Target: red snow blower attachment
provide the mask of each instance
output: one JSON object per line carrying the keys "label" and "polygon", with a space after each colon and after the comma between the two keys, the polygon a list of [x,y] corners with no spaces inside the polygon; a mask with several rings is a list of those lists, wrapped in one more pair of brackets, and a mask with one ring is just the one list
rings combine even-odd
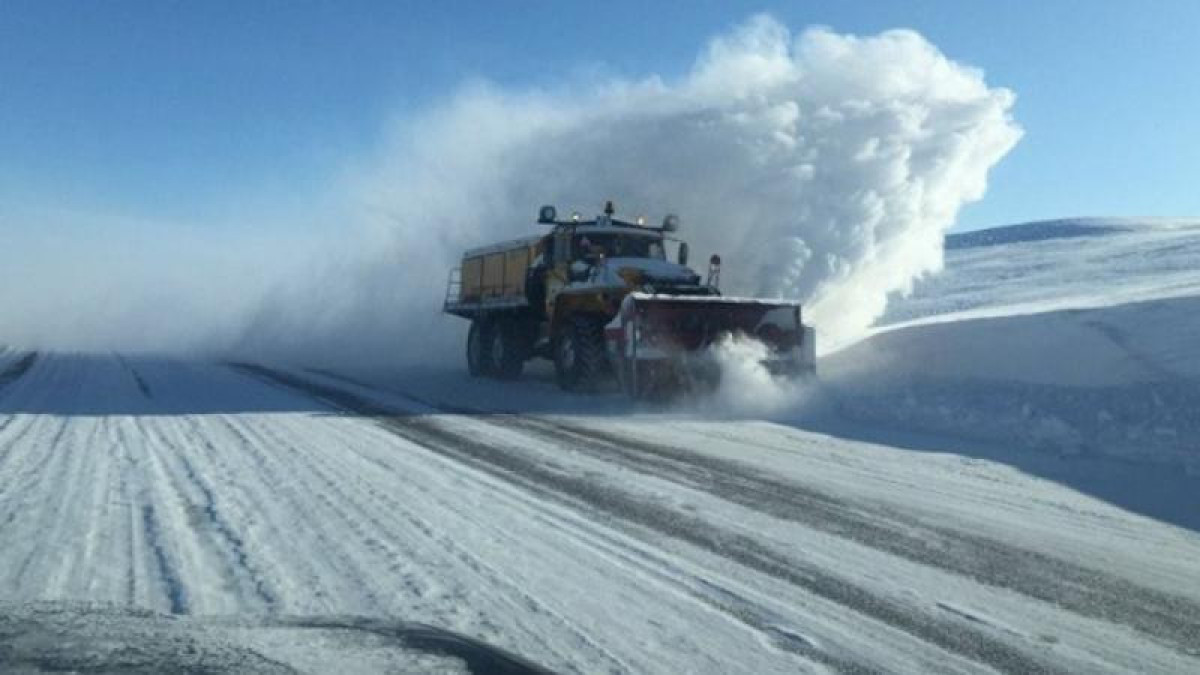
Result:
{"label": "red snow blower attachment", "polygon": [[617,315],[607,326],[606,337],[610,358],[622,387],[628,395],[637,398],[691,388],[698,384],[712,384],[719,380],[720,368],[710,349],[721,340],[732,337],[750,338],[762,343],[767,353],[760,364],[774,375],[797,377],[815,374],[815,331],[802,323],[800,304],[793,302],[697,295],[674,295],[631,293],[624,299]]}

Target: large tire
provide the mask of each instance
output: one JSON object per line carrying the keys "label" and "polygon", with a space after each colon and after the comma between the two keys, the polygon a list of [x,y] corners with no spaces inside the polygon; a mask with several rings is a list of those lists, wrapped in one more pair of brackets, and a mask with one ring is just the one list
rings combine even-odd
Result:
{"label": "large tire", "polygon": [[593,391],[599,387],[606,365],[604,337],[604,324],[601,319],[592,317],[577,317],[555,338],[554,351],[554,360],[557,379],[559,386],[566,391]]}
{"label": "large tire", "polygon": [[493,322],[481,318],[472,320],[468,334],[466,352],[468,371],[472,377],[491,376],[495,370],[492,359],[491,344],[495,331]]}
{"label": "large tire", "polygon": [[532,346],[532,331],[526,322],[516,319],[499,321],[492,333],[490,350],[494,376],[500,379],[511,380],[520,378],[525,361],[529,358]]}

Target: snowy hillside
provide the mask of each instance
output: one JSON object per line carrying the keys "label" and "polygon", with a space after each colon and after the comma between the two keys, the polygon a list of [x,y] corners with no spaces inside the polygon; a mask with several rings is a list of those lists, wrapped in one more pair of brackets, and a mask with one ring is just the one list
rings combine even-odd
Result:
{"label": "snowy hillside", "polygon": [[839,395],[844,412],[859,419],[997,441],[1021,443],[1068,453],[1099,454],[1184,465],[1200,471],[1200,262],[1200,220],[1142,221],[1106,219],[1039,222],[948,237],[945,271],[919,283],[911,297],[894,299],[873,337],[827,358],[822,368]]}

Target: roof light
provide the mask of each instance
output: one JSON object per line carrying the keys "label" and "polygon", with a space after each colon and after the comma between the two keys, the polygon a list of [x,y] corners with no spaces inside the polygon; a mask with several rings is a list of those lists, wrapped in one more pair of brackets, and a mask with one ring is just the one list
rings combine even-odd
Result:
{"label": "roof light", "polygon": [[577,223],[581,221],[581,215],[578,211],[574,211],[576,212],[573,212],[571,217],[573,222]]}
{"label": "roof light", "polygon": [[680,223],[679,217],[674,214],[668,214],[663,220],[661,229],[665,232],[674,232],[678,230]]}
{"label": "roof light", "polygon": [[644,226],[645,222],[645,216],[638,216],[636,220],[638,226]]}
{"label": "roof light", "polygon": [[545,205],[540,208],[539,212],[538,223],[543,224],[554,224],[556,220],[557,216],[555,207],[551,205]]}

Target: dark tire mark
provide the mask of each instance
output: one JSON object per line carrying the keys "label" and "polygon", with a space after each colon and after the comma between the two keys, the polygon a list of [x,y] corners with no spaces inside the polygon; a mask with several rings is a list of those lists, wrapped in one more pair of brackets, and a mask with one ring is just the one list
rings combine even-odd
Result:
{"label": "dark tire mark", "polygon": [[[618,457],[623,465],[689,488],[699,490],[772,516],[800,524],[917,562],[1063,607],[1083,616],[1126,625],[1158,640],[1164,640],[1185,653],[1200,642],[1200,605],[1179,596],[1174,596],[1038,552],[958,530],[931,525],[873,504],[855,503],[794,482],[779,479],[744,464],[607,431],[534,416],[494,412],[441,404],[398,391],[386,390],[425,406],[451,413],[470,415],[486,422],[541,437],[607,461]],[[337,374],[319,371],[323,375],[367,389],[379,389]]]}
{"label": "dark tire mark", "polygon": [[141,509],[142,525],[147,544],[151,548],[158,573],[164,584],[171,614],[186,614],[190,611],[187,593],[166,552],[161,542],[161,527],[158,521],[152,504],[144,504]]}
{"label": "dark tire mark", "polygon": [[223,550],[228,558],[229,572],[231,576],[236,575],[236,570],[243,570],[249,578],[255,594],[266,607],[273,608],[276,604],[276,598],[265,581],[250,562],[244,542],[234,529],[218,511],[212,490],[201,480],[190,461],[180,454],[179,461],[183,464],[184,476],[188,483],[192,484],[201,495],[204,504],[188,506],[189,521],[193,525],[202,524],[220,540],[219,549]]}
{"label": "dark tire mark", "polygon": [[125,370],[130,374],[139,390],[146,399],[153,399],[152,391],[148,384],[137,370],[133,366],[129,364],[125,358],[118,354],[113,354],[117,359]]}
{"label": "dark tire mark", "polygon": [[[613,454],[662,478],[703,491],[781,519],[799,523],[922,564],[965,576],[987,585],[1008,589],[1068,609],[1083,616],[1124,624],[1154,638],[1168,640],[1177,648],[1185,650],[1200,641],[1200,606],[1180,596],[1174,596],[1041,553],[958,530],[932,525],[869,505],[852,503],[807,487],[773,478],[738,463],[691,453],[676,448],[629,439],[613,433],[521,418],[514,426],[568,442],[577,449],[588,443],[587,434],[598,439],[590,448]],[[538,430],[538,425],[551,425],[551,429]]]}
{"label": "dark tire mark", "polygon": [[[597,484],[585,478],[557,473],[523,455],[520,451],[497,444],[488,444],[441,426],[435,418],[424,416],[397,416],[385,406],[350,392],[253,364],[233,364],[242,371],[313,396],[346,411],[368,417],[387,430],[419,446],[524,487],[563,504],[603,514],[643,529],[643,535],[655,532],[695,546],[817,595],[948,651],[1006,671],[1028,673],[1057,672],[1059,668],[979,630],[960,619],[952,620],[911,611],[915,608],[897,605],[821,568],[777,554],[754,539],[609,486]],[[838,660],[834,668],[863,671],[864,665]],[[806,657],[827,663],[833,657],[823,653],[804,653]],[[800,640],[790,645],[803,650]]]}

